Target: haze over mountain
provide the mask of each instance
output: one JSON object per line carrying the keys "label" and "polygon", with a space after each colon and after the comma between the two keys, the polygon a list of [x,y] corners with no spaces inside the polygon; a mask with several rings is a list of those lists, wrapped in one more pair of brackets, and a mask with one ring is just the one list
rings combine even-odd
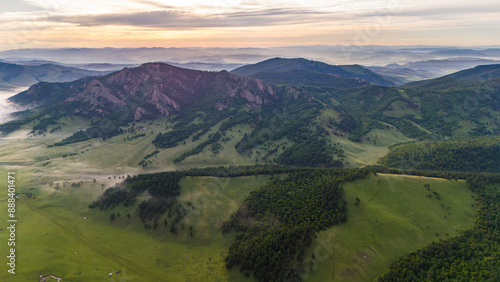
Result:
{"label": "haze over mountain", "polygon": [[415,80],[428,77],[427,72],[434,77],[443,75],[482,64],[489,64],[500,60],[500,49],[496,47],[461,48],[451,47],[417,46],[301,46],[258,48],[70,48],[48,49],[19,49],[0,52],[0,59],[15,62],[37,60],[58,62],[64,65],[78,66],[83,68],[90,63],[107,64],[113,64],[130,67],[149,62],[166,62],[174,65],[189,64],[184,67],[205,70],[230,70],[242,65],[251,64],[276,57],[289,58],[304,58],[336,65],[350,65],[357,64],[365,66],[386,66],[390,68],[406,68],[424,72],[423,76],[409,76]]}
{"label": "haze over mountain", "polygon": [[76,68],[44,63],[39,65],[31,65],[25,66],[0,62],[0,89],[6,90],[9,89],[29,86],[42,81],[49,82],[63,82],[72,81],[87,76],[93,76],[107,73],[100,71],[94,71]]}
{"label": "haze over mountain", "polygon": [[493,60],[489,59],[471,58],[463,57],[465,58],[436,59],[432,60],[412,62],[400,65],[395,63],[384,66],[373,66],[368,68],[380,74],[389,76],[400,79],[400,85],[408,82],[440,77],[451,73],[466,69],[472,68],[479,65],[497,64],[500,63],[498,59]]}

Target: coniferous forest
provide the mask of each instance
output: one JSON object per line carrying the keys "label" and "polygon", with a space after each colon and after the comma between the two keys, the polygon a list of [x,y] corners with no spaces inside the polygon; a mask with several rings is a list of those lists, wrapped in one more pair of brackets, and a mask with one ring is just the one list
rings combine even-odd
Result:
{"label": "coniferous forest", "polygon": [[293,279],[297,279],[302,266],[296,266],[295,261],[303,261],[306,247],[310,246],[314,233],[347,220],[347,211],[341,183],[367,177],[368,171],[355,169],[354,170],[295,172],[282,180],[277,179],[270,184],[252,192],[236,212],[232,215],[230,220],[223,223],[221,232],[229,232],[234,229],[237,233],[236,239],[229,249],[229,253],[226,259],[226,268],[239,267],[240,272],[253,272],[255,278],[260,281],[279,281]]}
{"label": "coniferous forest", "polygon": [[379,160],[381,164],[390,167],[396,167],[419,170],[477,172],[500,172],[500,136],[482,136],[480,137],[464,137],[446,141],[438,142],[420,142],[398,145],[392,147],[388,155]]}

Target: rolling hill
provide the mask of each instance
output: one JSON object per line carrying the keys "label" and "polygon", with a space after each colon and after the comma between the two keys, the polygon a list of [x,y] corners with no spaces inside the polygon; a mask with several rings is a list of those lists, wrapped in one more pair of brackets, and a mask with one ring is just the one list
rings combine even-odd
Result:
{"label": "rolling hill", "polygon": [[441,142],[418,142],[398,145],[391,148],[389,154],[381,159],[380,163],[386,166],[410,169],[441,171],[483,172],[500,172],[500,137],[497,135],[493,136],[467,137],[454,139]]}
{"label": "rolling hill", "polygon": [[63,82],[72,81],[87,76],[94,76],[107,73],[105,72],[88,70],[71,67],[67,67],[54,64],[28,65],[23,65],[0,62],[0,89],[6,89],[29,86],[39,82]]}
{"label": "rolling hill", "polygon": [[490,65],[486,66],[480,66],[435,79],[409,83],[402,88],[414,100],[419,102],[421,109],[421,119],[415,121],[430,130],[445,136],[499,134],[499,124],[498,118],[500,107],[500,80],[498,76],[500,65]]}

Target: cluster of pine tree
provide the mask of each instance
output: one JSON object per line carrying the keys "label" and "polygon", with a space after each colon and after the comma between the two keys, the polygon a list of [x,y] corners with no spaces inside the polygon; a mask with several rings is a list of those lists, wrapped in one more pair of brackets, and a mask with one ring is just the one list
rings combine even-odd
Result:
{"label": "cluster of pine tree", "polygon": [[[293,166],[312,167],[320,166],[329,167],[342,167],[343,165],[342,161],[333,159],[335,148],[327,143],[325,139],[321,139],[312,137],[313,138],[294,144],[285,150],[279,156],[276,161],[281,164]],[[343,150],[342,152],[339,154],[343,154]]]}
{"label": "cluster of pine tree", "polygon": [[255,278],[260,281],[281,281],[285,279],[297,279],[300,270],[292,268],[295,260],[302,261],[306,247],[311,244],[314,233],[347,220],[346,208],[341,183],[366,177],[368,170],[358,169],[332,170],[300,171],[291,173],[283,180],[277,180],[251,193],[240,207],[222,227],[222,232],[229,232],[234,229],[238,232],[226,258],[226,265],[229,269],[239,264],[241,272],[253,272]]}
{"label": "cluster of pine tree", "polygon": [[295,171],[295,169],[266,165],[257,165],[255,166],[235,166],[225,167],[197,168],[179,172],[165,172],[150,174],[143,174],[126,178],[122,186],[107,189],[98,199],[90,204],[88,208],[94,208],[98,207],[102,210],[112,209],[116,206],[122,203],[126,206],[133,204],[140,193],[148,191],[153,197],[147,201],[143,201],[139,206],[139,216],[143,222],[156,218],[176,203],[176,198],[180,192],[179,180],[186,176],[203,176],[226,177],[232,177],[267,174],[284,173],[291,171]]}
{"label": "cluster of pine tree", "polygon": [[113,208],[122,203],[127,207],[136,201],[136,196],[143,192],[147,191],[154,197],[147,201],[143,201],[139,206],[139,216],[141,220],[146,221],[153,218],[157,215],[165,212],[167,208],[173,205],[176,201],[176,197],[180,192],[179,180],[183,177],[183,174],[178,172],[163,172],[165,173],[145,174],[129,177],[124,182],[123,187],[116,187],[107,189],[98,199],[89,205],[89,208],[99,207],[101,209]]}

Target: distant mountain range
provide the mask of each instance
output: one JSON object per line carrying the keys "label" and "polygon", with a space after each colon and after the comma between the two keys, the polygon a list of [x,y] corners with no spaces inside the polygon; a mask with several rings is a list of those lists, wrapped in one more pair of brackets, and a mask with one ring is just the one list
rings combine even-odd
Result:
{"label": "distant mountain range", "polygon": [[[275,57],[294,58],[305,58],[337,65],[348,65],[357,64],[365,66],[384,66],[395,63],[400,64],[400,68],[410,62],[443,61],[443,65],[449,60],[500,60],[500,50],[497,46],[478,48],[468,48],[425,46],[319,46],[298,46],[263,48],[70,48],[48,49],[21,49],[0,51],[0,59],[5,61],[16,62],[35,60],[50,61],[65,65],[85,65],[91,63],[97,63],[138,65],[149,62],[169,62],[177,64],[195,63],[218,64],[238,64],[243,65],[252,64]],[[483,64],[490,64],[494,62],[484,62],[474,65],[469,65],[459,69],[450,70],[449,73]]]}
{"label": "distant mountain range", "polygon": [[[184,68],[213,71],[234,70],[243,66],[260,62],[278,57],[287,58],[306,58],[313,61],[319,61],[338,66],[351,66],[358,65],[370,70],[390,81],[390,83],[381,81],[369,81],[373,83],[388,85],[401,85],[413,81],[435,78],[480,65],[495,64],[500,62],[500,48],[494,47],[474,48],[439,47],[431,46],[292,46],[288,47],[260,48],[71,48],[49,49],[23,49],[0,51],[0,62],[29,66],[38,66],[44,64],[50,64],[96,71],[116,71],[125,67],[132,68],[148,62],[162,62]],[[297,78],[320,81],[329,80],[326,76],[310,76],[306,78],[302,72],[319,73],[310,70],[294,69],[289,74]],[[265,77],[265,81],[276,81],[277,77]],[[338,85],[349,85],[337,80]],[[346,70],[353,72],[357,70]]]}
{"label": "distant mountain range", "polygon": [[94,76],[104,74],[105,72],[82,69],[71,67],[67,67],[53,64],[29,65],[20,65],[0,62],[0,88],[5,90],[13,88],[26,87],[42,81],[49,82],[63,82],[72,81],[87,76]]}
{"label": "distant mountain range", "polygon": [[[449,59],[441,59],[421,61],[407,63],[402,65],[398,64],[389,64],[383,67],[377,66],[367,67],[371,70],[377,73],[399,79],[398,84],[401,85],[412,81],[416,81],[426,79],[435,78],[463,70],[475,67],[479,65],[499,64],[500,60],[465,58],[451,58]],[[464,51],[463,51],[465,53],[469,53]]]}

